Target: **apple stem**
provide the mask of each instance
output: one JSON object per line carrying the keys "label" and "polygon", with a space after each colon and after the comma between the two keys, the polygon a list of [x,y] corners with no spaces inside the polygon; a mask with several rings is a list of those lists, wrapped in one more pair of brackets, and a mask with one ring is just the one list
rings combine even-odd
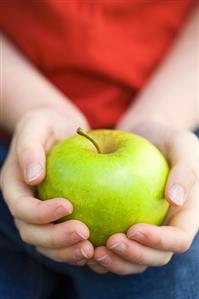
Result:
{"label": "apple stem", "polygon": [[99,146],[96,141],[89,136],[88,133],[86,133],[83,129],[79,128],[78,128],[76,132],[78,133],[76,134],[78,134],[85,137],[90,141],[92,142],[96,149],[99,154],[100,154],[102,153]]}

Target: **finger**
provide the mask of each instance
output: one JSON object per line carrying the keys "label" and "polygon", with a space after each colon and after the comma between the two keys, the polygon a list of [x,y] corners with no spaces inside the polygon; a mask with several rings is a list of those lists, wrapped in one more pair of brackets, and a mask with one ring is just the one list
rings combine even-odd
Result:
{"label": "finger", "polygon": [[196,183],[193,187],[189,195],[188,200],[183,207],[179,208],[171,208],[167,217],[166,222],[167,226],[162,226],[158,227],[150,224],[137,224],[132,226],[127,232],[127,237],[132,240],[139,242],[144,245],[160,250],[176,252],[181,253],[187,251],[190,247],[192,243],[193,239],[196,234],[198,230],[199,224],[199,183]]}
{"label": "finger", "polygon": [[37,199],[30,196],[20,196],[13,199],[13,201],[9,204],[9,208],[12,215],[16,218],[28,223],[37,224],[44,224],[49,223],[71,214],[73,210],[72,204],[68,200],[61,198],[50,199],[45,201],[41,201]]}
{"label": "finger", "polygon": [[24,175],[24,178],[27,183],[31,185],[35,185],[41,182],[45,176],[45,153],[59,140],[66,138],[66,136],[70,136],[73,129],[70,125],[68,128],[65,124],[65,120],[56,110],[43,108],[43,112],[40,108],[38,112],[28,112],[25,116],[20,122],[17,127],[16,132],[16,149],[20,166]]}
{"label": "finger", "polygon": [[177,134],[169,140],[168,145],[168,157],[170,161],[172,167],[170,172],[165,191],[165,196],[170,204],[178,206],[182,206],[187,198],[189,191],[196,181],[199,180],[199,141],[195,135],[190,132],[183,132]]}
{"label": "finger", "polygon": [[92,259],[88,261],[87,264],[91,270],[93,270],[95,272],[100,274],[104,274],[108,272],[108,270],[104,267],[102,266],[93,259]]}
{"label": "finger", "polygon": [[138,265],[130,263],[127,261],[121,258],[117,255],[110,251],[105,247],[99,247],[95,249],[95,252],[94,257],[98,263],[102,265],[104,268],[113,273],[121,275],[134,274],[136,274],[144,272],[146,268],[146,266]]}
{"label": "finger", "polygon": [[48,124],[45,119],[40,119],[36,122],[32,115],[28,114],[22,124],[20,123],[17,129],[16,147],[16,151],[18,159],[23,175],[25,181],[29,184],[33,185],[37,184],[41,182],[45,176],[45,152],[44,148],[47,138],[53,138]]}
{"label": "finger", "polygon": [[37,247],[37,250],[44,255],[56,261],[66,263],[71,263],[80,265],[84,265],[87,261],[87,260],[92,258],[94,252],[94,248],[90,242],[86,240],[87,241],[82,241],[77,244],[67,248],[55,249],[47,248]]}
{"label": "finger", "polygon": [[128,262],[141,265],[154,266],[159,266],[166,265],[170,260],[172,256],[172,252],[165,252],[156,250],[142,245],[137,242],[128,239],[124,234],[118,234],[120,233],[112,235],[108,240],[107,243],[107,248],[116,254],[121,258]]}
{"label": "finger", "polygon": [[19,230],[22,240],[27,243],[36,246],[41,247],[54,248],[58,248],[67,247],[77,243],[84,240],[88,239],[89,235],[89,230],[84,224],[77,220],[71,220],[58,224],[34,225],[20,221],[16,221],[16,225]]}
{"label": "finger", "polygon": [[[72,204],[68,200],[61,198],[52,199],[45,201],[41,201],[37,199],[32,197],[32,192],[28,186],[23,182],[18,171],[18,168],[16,164],[16,160],[11,163],[9,161],[3,171],[4,173],[2,176],[2,187],[4,198],[5,198],[11,212],[14,217],[30,223],[41,224],[49,223],[58,219],[64,216],[71,214],[73,209]],[[12,186],[12,188],[9,187]]]}
{"label": "finger", "polygon": [[171,252],[172,251],[177,253],[181,253],[187,251],[190,246],[191,242],[190,238],[186,232],[181,229],[175,227],[167,226],[158,227],[153,225],[147,224],[138,224],[140,225],[135,225],[135,227],[130,229],[127,233],[127,237],[131,240],[137,241],[138,242],[144,245],[155,249],[167,251]]}

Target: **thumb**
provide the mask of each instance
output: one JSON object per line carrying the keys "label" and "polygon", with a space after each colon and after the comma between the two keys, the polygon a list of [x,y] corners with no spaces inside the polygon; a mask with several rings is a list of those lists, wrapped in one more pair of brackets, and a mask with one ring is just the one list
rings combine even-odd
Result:
{"label": "thumb", "polygon": [[193,186],[196,182],[197,181],[196,168],[195,166],[189,165],[189,166],[183,163],[179,163],[181,164],[176,164],[172,169],[169,176],[165,192],[165,196],[169,203],[174,206],[182,206],[186,200]]}
{"label": "thumb", "polygon": [[45,165],[46,159],[45,148],[44,148],[49,136],[49,129],[44,123],[33,121],[35,122],[29,122],[25,124],[20,132],[18,130],[16,141],[16,148],[18,160],[20,166],[22,171],[25,182],[30,185],[35,185],[40,183],[44,179],[45,175]]}
{"label": "thumb", "polygon": [[192,133],[188,132],[183,132],[177,136],[171,141],[170,148],[168,155],[171,162],[171,166],[172,166],[167,183],[165,191],[165,196],[168,201],[171,205],[178,206],[182,206],[186,200],[193,186],[199,178],[199,142],[197,138]]}

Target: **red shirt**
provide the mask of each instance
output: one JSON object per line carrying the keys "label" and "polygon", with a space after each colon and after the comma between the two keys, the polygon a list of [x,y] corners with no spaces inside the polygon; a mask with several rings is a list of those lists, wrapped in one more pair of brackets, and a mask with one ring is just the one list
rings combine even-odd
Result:
{"label": "red shirt", "polygon": [[194,0],[146,0],[111,0],[91,1],[71,0],[66,1],[50,0],[42,0],[38,1],[32,0],[18,0],[4,1],[0,5],[0,20],[4,31],[9,36],[36,67],[54,84],[64,93],[81,109],[88,119],[92,127],[113,127],[116,122],[125,111],[131,102],[134,96],[144,85],[151,74],[167,52],[192,6]]}

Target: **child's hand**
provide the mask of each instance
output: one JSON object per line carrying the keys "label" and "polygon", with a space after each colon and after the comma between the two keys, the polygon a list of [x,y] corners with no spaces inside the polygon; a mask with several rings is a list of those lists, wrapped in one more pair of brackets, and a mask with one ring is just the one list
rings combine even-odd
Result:
{"label": "child's hand", "polygon": [[159,125],[155,126],[147,124],[146,130],[141,127],[136,127],[136,132],[151,140],[155,145],[159,147],[169,161],[171,168],[165,191],[165,196],[172,206],[171,206],[163,226],[158,227],[154,225],[144,224],[137,224],[130,227],[126,234],[119,233],[113,235],[109,238],[105,247],[98,247],[95,251],[94,258],[91,262],[90,266],[94,271],[103,273],[108,271],[119,274],[133,274],[143,272],[149,266],[161,266],[167,264],[174,253],[181,253],[187,251],[190,247],[194,238],[198,231],[199,227],[199,141],[191,132],[175,132],[171,130],[167,130]]}
{"label": "child's hand", "polygon": [[37,247],[38,251],[51,258],[57,261],[77,264],[82,265],[86,263],[87,258],[91,258],[93,254],[93,247],[88,240],[89,235],[89,231],[85,224],[79,221],[73,220],[58,224],[50,223],[53,221],[71,213],[73,209],[72,205],[68,200],[61,198],[55,198],[44,202],[37,199],[33,196],[33,191],[31,187],[41,182],[45,176],[45,152],[58,140],[65,138],[70,135],[73,135],[77,127],[81,126],[87,129],[87,125],[83,119],[78,119],[70,115],[55,111],[50,108],[40,108],[25,115],[18,124],[12,143],[11,148],[1,174],[1,185],[3,194],[6,202],[14,218],[21,237],[24,241]]}

